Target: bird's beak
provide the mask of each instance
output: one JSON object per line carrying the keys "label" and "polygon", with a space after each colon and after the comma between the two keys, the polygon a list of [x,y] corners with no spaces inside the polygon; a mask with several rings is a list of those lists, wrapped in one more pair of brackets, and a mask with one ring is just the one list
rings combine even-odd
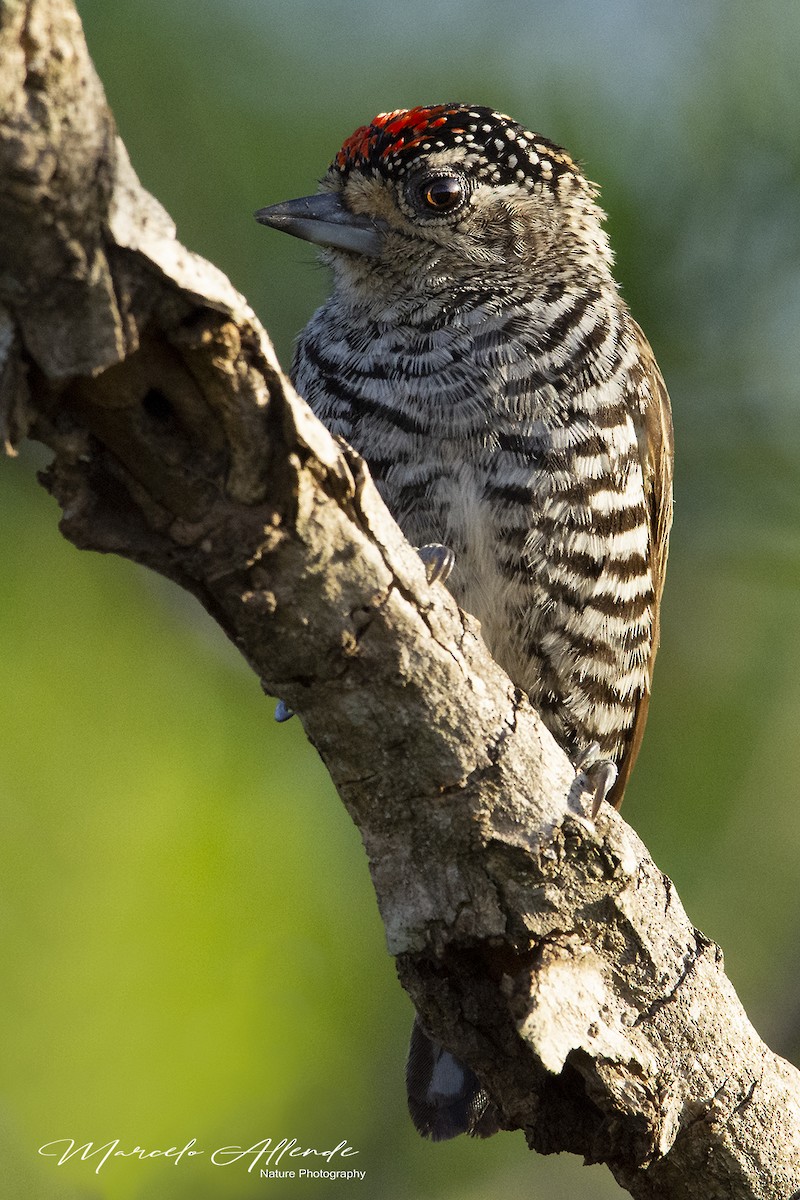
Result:
{"label": "bird's beak", "polygon": [[338,195],[331,193],[322,193],[281,203],[260,209],[254,214],[257,221],[318,245],[346,250],[353,253],[375,257],[380,256],[382,244],[381,228],[378,222],[364,216],[351,213],[344,205]]}

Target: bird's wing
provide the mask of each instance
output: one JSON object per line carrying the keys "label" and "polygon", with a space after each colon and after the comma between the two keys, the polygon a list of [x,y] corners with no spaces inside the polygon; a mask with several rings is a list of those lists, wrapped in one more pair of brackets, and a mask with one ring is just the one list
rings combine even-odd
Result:
{"label": "bird's wing", "polygon": [[633,322],[643,371],[638,387],[642,403],[637,416],[637,435],[647,503],[650,541],[650,561],[654,594],[653,609],[653,634],[649,661],[647,690],[640,698],[626,751],[618,766],[618,776],[608,800],[618,809],[641,744],[648,711],[653,668],[659,641],[661,595],[663,591],[672,517],[673,433],[669,396],[651,348],[640,328]]}

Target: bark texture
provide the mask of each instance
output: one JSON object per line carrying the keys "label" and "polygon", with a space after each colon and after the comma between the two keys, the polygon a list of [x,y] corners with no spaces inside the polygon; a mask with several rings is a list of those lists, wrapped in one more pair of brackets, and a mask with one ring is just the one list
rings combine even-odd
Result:
{"label": "bark texture", "polygon": [[259,675],[266,689],[296,709],[363,837],[387,937],[403,982],[429,1029],[473,1066],[502,1106],[507,1127],[521,1129],[540,1152],[567,1150],[607,1164],[634,1197],[788,1199],[800,1189],[800,1076],[759,1040],[724,973],[720,950],[691,925],[672,886],[622,819],[605,807],[595,824],[586,818],[580,781],[529,705],[487,655],[476,622],[459,611],[442,586],[428,586],[421,563],[386,512],[360,460],[330,437],[292,391],[252,310],[218,270],[180,245],[165,210],[141,188],[118,137],[70,0],[0,0],[0,433],[9,453],[26,436],[47,444],[55,457],[43,480],[62,505],[62,532],[78,547],[120,554],[157,570],[197,596]]}

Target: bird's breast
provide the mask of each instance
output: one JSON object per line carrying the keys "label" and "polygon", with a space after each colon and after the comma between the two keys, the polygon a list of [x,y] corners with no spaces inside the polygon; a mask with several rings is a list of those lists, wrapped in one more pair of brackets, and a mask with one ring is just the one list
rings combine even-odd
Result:
{"label": "bird's breast", "polygon": [[646,502],[635,425],[629,405],[628,372],[632,350],[621,342],[610,317],[576,312],[569,348],[553,338],[535,352],[531,328],[499,314],[444,329],[419,322],[393,327],[347,321],[335,307],[320,310],[298,343],[295,383],[321,419],[363,455],[391,512],[412,544],[441,543],[455,551],[456,564],[449,585],[460,605],[480,619],[488,648],[513,679],[544,711],[549,703],[548,724],[566,742],[596,741],[617,755],[639,697],[646,688],[653,610]]}

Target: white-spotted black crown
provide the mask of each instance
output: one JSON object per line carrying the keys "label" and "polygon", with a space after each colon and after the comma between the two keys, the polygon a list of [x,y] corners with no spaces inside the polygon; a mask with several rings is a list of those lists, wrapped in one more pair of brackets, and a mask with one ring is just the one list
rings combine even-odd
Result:
{"label": "white-spotted black crown", "polygon": [[553,185],[566,173],[582,179],[578,166],[563,148],[522,126],[507,116],[486,107],[449,103],[379,114],[368,124],[357,129],[344,143],[330,167],[345,176],[353,170],[397,178],[413,167],[422,155],[459,146],[463,147],[465,168],[476,177],[497,185],[510,183],[532,189],[543,183]]}

